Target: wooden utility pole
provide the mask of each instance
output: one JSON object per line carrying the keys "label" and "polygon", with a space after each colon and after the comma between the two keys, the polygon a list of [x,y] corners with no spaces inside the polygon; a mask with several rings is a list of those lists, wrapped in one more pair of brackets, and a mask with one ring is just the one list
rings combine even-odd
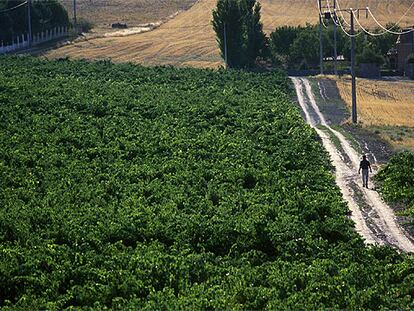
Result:
{"label": "wooden utility pole", "polygon": [[226,70],[228,67],[228,59],[227,42],[227,38],[226,23],[224,23],[224,50],[225,66]]}
{"label": "wooden utility pole", "polygon": [[352,122],[356,124],[358,122],[357,109],[356,81],[355,60],[356,39],[355,30],[354,22],[355,24],[355,12],[359,13],[361,11],[366,11],[367,13],[368,8],[364,8],[356,9],[351,8],[347,9],[340,10],[346,12],[350,14],[350,33],[347,35],[351,37],[351,67],[352,89]]}
{"label": "wooden utility pole", "polygon": [[74,16],[73,18],[74,24],[74,28],[77,29],[77,4],[76,0],[73,0],[73,12]]}
{"label": "wooden utility pole", "polygon": [[28,39],[29,47],[33,46],[32,45],[32,28],[31,11],[31,0],[28,0],[27,3],[27,7],[28,25]]}
{"label": "wooden utility pole", "polygon": [[319,1],[319,39],[320,47],[319,51],[320,55],[320,73],[322,76],[324,72],[323,63],[323,44],[322,19],[322,12],[321,10],[322,6],[322,2],[321,0],[317,0]]}
{"label": "wooden utility pole", "polygon": [[334,14],[333,18],[334,22],[333,24],[334,30],[334,74],[336,75],[338,74],[337,67],[337,23],[336,9],[337,5],[336,1],[338,0],[334,0]]}
{"label": "wooden utility pole", "polygon": [[355,63],[355,39],[354,18],[354,12],[352,8],[350,10],[350,14],[351,18],[350,22],[351,30],[350,28],[351,42],[351,65],[352,87],[352,121],[355,125],[357,122],[357,107],[356,88],[356,84]]}

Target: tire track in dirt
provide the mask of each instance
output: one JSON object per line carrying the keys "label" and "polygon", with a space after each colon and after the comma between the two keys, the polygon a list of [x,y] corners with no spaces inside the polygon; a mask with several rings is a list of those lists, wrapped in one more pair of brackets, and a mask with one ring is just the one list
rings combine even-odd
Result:
{"label": "tire track in dirt", "polygon": [[[330,155],[333,163],[336,169],[336,181],[341,190],[344,198],[348,203],[357,232],[365,239],[366,243],[376,243],[389,245],[407,252],[414,252],[414,245],[408,236],[398,224],[392,210],[381,198],[378,193],[372,190],[366,189],[361,186],[360,178],[357,173],[360,159],[358,152],[354,149],[344,135],[336,130],[331,128],[320,111],[311,88],[309,81],[305,78],[291,78],[295,87],[299,104],[305,115],[306,122],[312,126],[321,138],[324,146]],[[348,164],[344,162],[337,147],[333,144],[329,135],[316,127],[319,124],[323,126],[333,135],[339,140],[342,149],[351,160]]]}

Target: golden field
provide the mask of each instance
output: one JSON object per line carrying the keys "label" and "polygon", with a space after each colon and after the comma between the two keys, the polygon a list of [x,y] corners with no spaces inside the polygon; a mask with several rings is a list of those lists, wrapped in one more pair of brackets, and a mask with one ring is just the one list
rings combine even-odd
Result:
{"label": "golden field", "polygon": [[[217,67],[223,64],[217,46],[214,32],[211,26],[211,13],[216,4],[216,0],[199,0],[189,9],[179,14],[153,31],[125,36],[115,36],[78,41],[47,53],[46,56],[51,58],[60,57],[65,57],[95,59],[111,59],[116,62],[123,62],[127,61],[149,65],[163,65],[167,64],[179,66]],[[262,19],[265,29],[268,33],[277,26],[286,25],[303,25],[316,22],[318,18],[316,0],[262,0]],[[398,0],[392,1],[376,0],[344,1],[340,1],[341,7],[360,7],[369,6],[381,23],[385,23],[398,20],[411,4],[412,0]],[[401,27],[410,24],[414,24],[412,14],[408,14],[401,22]],[[371,27],[375,24],[372,19],[361,18],[361,22],[367,27]]]}
{"label": "golden field", "polygon": [[[357,107],[359,122],[365,127],[369,127],[375,129],[377,133],[387,140],[396,147],[409,147],[414,148],[414,81],[394,81],[357,79]],[[352,100],[351,95],[351,78],[345,77],[336,80],[341,97],[350,109]]]}
{"label": "golden field", "polygon": [[[112,23],[121,22],[126,22],[130,27],[165,19],[178,11],[186,10],[194,4],[196,0],[112,0],[77,0],[77,18],[91,22],[94,26],[94,31],[106,31],[111,28]],[[73,18],[73,0],[62,0],[62,3],[68,11],[70,18]]]}

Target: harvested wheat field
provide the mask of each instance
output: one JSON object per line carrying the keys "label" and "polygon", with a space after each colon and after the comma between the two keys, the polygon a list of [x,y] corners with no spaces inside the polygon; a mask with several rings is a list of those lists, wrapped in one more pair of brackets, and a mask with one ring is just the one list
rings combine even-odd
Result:
{"label": "harvested wheat field", "polygon": [[[129,61],[149,65],[163,65],[167,64],[181,66],[210,67],[219,67],[222,62],[217,46],[214,32],[211,25],[211,13],[216,4],[216,0],[199,0],[188,10],[179,14],[153,31],[121,37],[117,36],[92,39],[73,43],[50,52],[45,55],[50,58],[63,57],[98,59],[111,59],[117,62]],[[318,18],[316,0],[262,0],[262,18],[265,30],[269,32],[277,26],[286,25],[303,25],[316,22]],[[406,12],[412,1],[408,0],[389,1],[377,0],[346,1],[342,0],[340,3],[342,7],[351,6],[358,7],[369,6],[380,21],[385,24],[390,21],[395,21]],[[400,21],[402,26],[413,23],[412,18],[408,15]],[[371,27],[375,24],[372,19],[360,19],[367,26]]]}
{"label": "harvested wheat field", "polygon": [[[197,1],[195,0],[111,0],[77,0],[77,17],[81,20],[86,20],[90,22],[94,25],[94,31],[108,31],[111,27],[112,23],[121,22],[126,23],[130,26],[137,26],[141,24],[154,22],[165,19],[172,15],[178,11],[182,11],[187,9]],[[73,0],[62,0],[62,3],[68,11],[70,18],[73,18]]]}
{"label": "harvested wheat field", "polygon": [[[363,126],[372,128],[379,134],[393,145],[397,147],[401,147],[408,146],[414,149],[414,81],[393,81],[357,79],[357,104],[359,121]],[[352,100],[351,95],[351,78],[342,78],[337,80],[338,89],[342,98],[350,109]]]}

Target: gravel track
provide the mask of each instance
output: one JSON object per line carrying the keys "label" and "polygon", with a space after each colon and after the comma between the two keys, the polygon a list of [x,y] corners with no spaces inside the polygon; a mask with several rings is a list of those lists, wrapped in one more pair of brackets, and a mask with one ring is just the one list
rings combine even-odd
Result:
{"label": "gravel track", "polygon": [[[307,123],[313,127],[321,138],[325,148],[331,156],[331,160],[336,169],[336,181],[351,211],[351,216],[355,224],[356,231],[370,244],[377,243],[391,246],[405,252],[414,252],[414,243],[397,222],[393,211],[382,199],[376,191],[362,187],[362,182],[358,172],[360,156],[343,134],[334,129],[329,126],[319,109],[309,82],[307,78],[291,78],[294,84],[299,104],[304,114]],[[341,152],[332,142],[329,135],[315,126],[321,124],[329,131],[340,141],[341,147],[351,161],[346,163]]]}

